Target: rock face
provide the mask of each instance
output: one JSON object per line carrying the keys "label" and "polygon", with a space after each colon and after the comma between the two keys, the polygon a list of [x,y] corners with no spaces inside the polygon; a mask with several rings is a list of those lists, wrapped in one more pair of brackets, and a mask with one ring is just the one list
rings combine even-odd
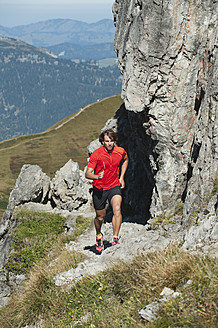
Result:
{"label": "rock face", "polygon": [[184,202],[184,217],[188,218],[194,211],[200,209],[203,201],[211,192],[217,175],[217,100],[216,96],[217,88],[217,50],[215,46],[217,33],[215,29],[217,17],[217,2],[213,0],[203,1],[187,0],[183,1],[175,0],[116,0],[113,6],[114,19],[116,28],[115,41],[115,49],[117,53],[120,71],[123,75],[122,97],[125,103],[117,113],[116,118],[120,145],[125,147],[128,152],[130,160],[127,176],[127,186],[125,201],[131,211],[146,221],[146,217],[173,213],[179,202]]}
{"label": "rock face", "polygon": [[217,203],[217,196],[215,195],[209,202],[208,206],[204,210],[202,213],[199,213],[195,220],[194,224],[190,228],[190,229],[185,232],[184,239],[184,243],[182,247],[186,250],[194,252],[199,252],[199,250],[204,253],[210,254],[212,256],[218,256],[218,223],[216,211]]}
{"label": "rock face", "polygon": [[[83,245],[77,243],[69,245],[69,250],[74,249],[92,254],[75,269],[59,274],[56,278],[57,285],[73,282],[87,274],[93,274],[106,268],[108,262],[112,264],[116,260],[130,260],[137,253],[138,249],[153,250],[163,249],[171,242],[176,240],[183,243],[183,248],[192,251],[200,251],[217,256],[218,235],[217,208],[217,194],[210,198],[214,184],[217,179],[217,105],[216,90],[217,50],[215,46],[216,34],[215,26],[216,20],[217,4],[216,0],[165,0],[116,0],[113,6],[114,19],[116,27],[115,46],[123,79],[122,95],[124,103],[117,112],[114,118],[108,121],[105,128],[112,128],[118,131],[119,144],[127,150],[129,158],[129,164],[126,176],[126,189],[123,195],[123,216],[126,220],[144,223],[151,217],[174,214],[178,205],[183,208],[183,215],[177,213],[173,216],[176,225],[164,226],[157,231],[146,225],[137,225],[126,221],[122,226],[123,239],[117,248],[110,248],[109,238],[112,234],[112,226],[106,223],[104,234],[108,241],[106,249],[99,260],[94,252],[93,238],[95,232],[93,227],[92,235],[86,234]],[[66,225],[67,229],[74,229],[74,216],[84,212],[87,214],[91,208],[90,183],[84,177],[84,173],[79,170],[78,164],[70,160],[65,166],[58,171],[52,181],[42,171],[37,165],[24,165],[12,192],[0,226],[0,269],[4,268],[9,256],[13,230],[16,225],[16,219],[14,212],[17,207],[58,212],[68,218]],[[16,289],[17,281],[22,281],[23,277],[10,277],[2,270],[0,276],[0,306],[6,304],[12,290]],[[88,148],[88,155],[101,144],[94,140]],[[188,219],[192,216],[194,224],[190,227]],[[135,236],[139,239],[138,244],[133,240]]]}

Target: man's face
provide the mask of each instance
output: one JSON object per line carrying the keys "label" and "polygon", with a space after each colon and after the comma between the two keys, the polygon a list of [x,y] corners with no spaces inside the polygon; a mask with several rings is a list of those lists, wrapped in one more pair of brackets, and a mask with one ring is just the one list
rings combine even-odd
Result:
{"label": "man's face", "polygon": [[104,135],[104,139],[103,143],[102,143],[105,148],[108,152],[111,152],[113,149],[115,143],[116,142],[109,137],[110,136]]}

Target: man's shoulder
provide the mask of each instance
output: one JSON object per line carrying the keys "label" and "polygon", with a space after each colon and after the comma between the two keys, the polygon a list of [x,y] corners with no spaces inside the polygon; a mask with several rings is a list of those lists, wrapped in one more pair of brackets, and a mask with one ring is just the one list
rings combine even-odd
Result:
{"label": "man's shoulder", "polygon": [[126,152],[124,148],[122,148],[124,147],[114,146],[114,150],[117,152],[122,152],[120,153]]}
{"label": "man's shoulder", "polygon": [[123,158],[125,158],[127,154],[124,148],[122,147],[115,146],[114,149],[114,154],[118,154]]}
{"label": "man's shoulder", "polygon": [[102,146],[98,148],[93,151],[91,155],[99,155],[97,154],[102,153],[104,147]]}

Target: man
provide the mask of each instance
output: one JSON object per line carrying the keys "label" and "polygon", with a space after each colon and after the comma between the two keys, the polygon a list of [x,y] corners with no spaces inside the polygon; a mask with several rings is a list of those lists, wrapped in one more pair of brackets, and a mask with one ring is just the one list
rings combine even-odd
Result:
{"label": "man", "polygon": [[122,196],[121,189],[125,188],[124,176],[126,172],[128,164],[128,159],[126,151],[122,148],[114,145],[117,139],[117,135],[112,129],[108,129],[100,134],[99,140],[103,146],[97,149],[91,154],[85,176],[89,179],[93,180],[93,202],[96,213],[94,221],[96,232],[96,249],[100,254],[103,250],[103,235],[101,232],[102,223],[106,214],[106,202],[108,199],[112,207],[113,213],[112,223],[113,229],[113,236],[112,245],[118,244],[118,235],[122,221],[121,208]]}

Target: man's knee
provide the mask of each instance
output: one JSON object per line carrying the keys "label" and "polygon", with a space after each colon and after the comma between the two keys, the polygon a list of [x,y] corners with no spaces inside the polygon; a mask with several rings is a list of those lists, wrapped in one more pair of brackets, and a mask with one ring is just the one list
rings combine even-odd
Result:
{"label": "man's knee", "polygon": [[96,220],[101,221],[101,223],[104,219],[104,217],[100,216],[96,216]]}
{"label": "man's knee", "polygon": [[113,214],[116,216],[120,216],[121,214],[121,208],[120,204],[117,204],[113,206]]}
{"label": "man's knee", "polygon": [[105,212],[101,213],[96,212],[96,219],[100,221],[103,221],[105,216]]}

